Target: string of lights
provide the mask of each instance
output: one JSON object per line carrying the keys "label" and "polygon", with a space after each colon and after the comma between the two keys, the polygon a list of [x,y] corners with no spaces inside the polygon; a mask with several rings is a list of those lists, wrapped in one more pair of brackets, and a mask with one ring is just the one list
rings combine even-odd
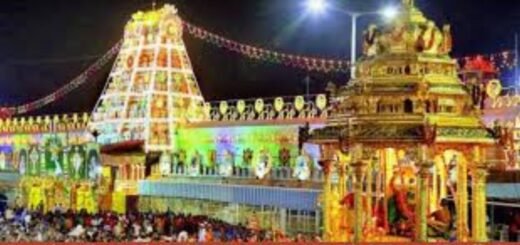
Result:
{"label": "string of lights", "polygon": [[187,33],[194,37],[216,46],[242,55],[251,59],[258,60],[271,63],[278,64],[309,71],[315,71],[327,73],[348,73],[351,65],[350,61],[333,59],[327,59],[284,53],[255,46],[238,42],[206,30],[205,29],[194,25],[188,22],[184,21],[183,24]]}
{"label": "string of lights", "polygon": [[113,46],[110,50],[78,76],[69,82],[58,89],[45,96],[41,98],[21,105],[15,106],[10,107],[0,108],[0,117],[8,117],[13,115],[24,114],[35,110],[43,107],[49,104],[53,103],[57,100],[65,96],[71,92],[87,82],[93,76],[99,72],[112,58],[116,56],[121,46],[122,42],[120,41]]}

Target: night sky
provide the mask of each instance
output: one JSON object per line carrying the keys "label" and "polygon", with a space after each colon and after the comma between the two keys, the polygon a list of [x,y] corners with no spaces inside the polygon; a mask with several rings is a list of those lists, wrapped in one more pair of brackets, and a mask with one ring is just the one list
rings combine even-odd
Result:
{"label": "night sky", "polygon": [[[3,0],[0,5],[0,105],[14,105],[44,96],[71,80],[95,60],[95,56],[105,53],[122,35],[124,25],[134,11],[152,8],[152,0]],[[320,17],[304,15],[303,0],[184,0],[171,1],[157,0],[158,7],[165,3],[173,3],[179,8],[181,17],[206,29],[238,41],[284,52],[337,59],[349,57],[350,43],[350,18],[339,11],[331,11]],[[312,79],[311,92],[321,92],[329,80],[343,85],[347,80],[347,74],[319,74],[251,60],[185,35],[185,39],[198,81],[206,100],[213,100],[291,95],[304,93],[305,87],[302,81],[309,74]],[[495,52],[514,48],[514,32],[520,32],[520,0],[416,0],[417,4],[429,18],[435,20],[438,25],[451,23],[455,41],[454,56]],[[111,64],[87,84],[56,103],[39,110],[35,114],[91,111],[104,85]],[[390,0],[328,0],[338,9],[349,9],[359,11],[374,10],[395,2]],[[360,24],[360,32],[370,23],[379,23],[381,19],[366,17]]]}

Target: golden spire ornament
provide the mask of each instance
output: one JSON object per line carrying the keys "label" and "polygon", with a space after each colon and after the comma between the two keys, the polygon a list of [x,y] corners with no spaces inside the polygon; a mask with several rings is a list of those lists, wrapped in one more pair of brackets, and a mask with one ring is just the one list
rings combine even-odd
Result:
{"label": "golden spire ornament", "polygon": [[403,7],[404,6],[408,8],[413,8],[414,6],[414,0],[402,0]]}

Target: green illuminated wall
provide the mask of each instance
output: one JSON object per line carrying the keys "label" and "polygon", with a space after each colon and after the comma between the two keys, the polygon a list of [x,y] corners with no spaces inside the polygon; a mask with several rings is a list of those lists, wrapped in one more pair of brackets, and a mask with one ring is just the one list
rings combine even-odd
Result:
{"label": "green illuminated wall", "polygon": [[191,128],[179,130],[177,137],[177,146],[180,151],[185,151],[188,160],[198,151],[203,157],[203,164],[207,165],[211,163],[211,152],[216,152],[216,163],[221,163],[226,150],[230,152],[234,155],[234,165],[243,165],[243,154],[246,149],[250,149],[253,153],[253,163],[257,162],[257,157],[262,150],[266,150],[271,156],[273,166],[280,166],[280,157],[282,149],[288,150],[290,154],[290,164],[293,165],[295,159],[298,155],[298,129],[300,125],[264,125],[260,126],[239,126],[225,127],[203,128]]}

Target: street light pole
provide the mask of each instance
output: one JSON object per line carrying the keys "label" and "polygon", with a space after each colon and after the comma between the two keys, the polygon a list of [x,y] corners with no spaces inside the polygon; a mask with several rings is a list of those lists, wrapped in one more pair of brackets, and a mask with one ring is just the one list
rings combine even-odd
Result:
{"label": "street light pole", "polygon": [[[351,78],[354,79],[356,78],[356,62],[357,30],[357,21],[359,17],[370,15],[381,15],[387,19],[391,19],[398,15],[399,10],[397,8],[389,6],[379,11],[365,12],[360,12],[342,11],[340,12],[345,13],[350,16],[352,21],[351,34],[351,53],[350,66]],[[328,6],[325,0],[307,0],[307,8],[311,11],[315,13],[322,13],[326,10]]]}
{"label": "street light pole", "polygon": [[378,11],[372,12],[346,12],[351,18],[352,22],[351,33],[351,60],[350,58],[351,66],[351,78],[354,79],[356,78],[356,66],[357,52],[356,54],[357,46],[357,23],[359,18],[364,16],[373,15],[383,15],[388,18],[393,18],[393,17],[396,13],[393,12],[396,10],[390,9],[386,9],[385,12]]}
{"label": "street light pole", "polygon": [[356,13],[352,13],[354,14],[351,14],[352,21],[351,36],[351,61],[350,59],[351,65],[351,78],[354,79],[356,78],[356,66],[355,68],[356,61],[356,57],[357,35],[357,20],[360,15],[361,14]]}

